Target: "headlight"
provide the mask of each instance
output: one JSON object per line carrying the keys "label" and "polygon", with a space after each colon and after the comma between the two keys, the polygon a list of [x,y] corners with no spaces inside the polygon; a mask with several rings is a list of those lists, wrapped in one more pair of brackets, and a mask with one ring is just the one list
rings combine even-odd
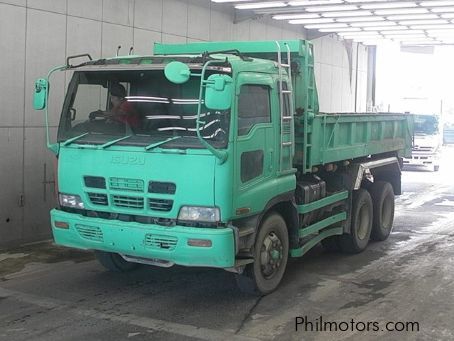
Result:
{"label": "headlight", "polygon": [[220,213],[219,208],[213,207],[204,207],[186,206],[182,206],[179,213],[178,219],[184,221],[210,222],[219,222],[220,218]]}
{"label": "headlight", "polygon": [[84,209],[84,205],[79,195],[75,195],[65,194],[59,193],[59,201],[61,206],[75,208],[80,209]]}

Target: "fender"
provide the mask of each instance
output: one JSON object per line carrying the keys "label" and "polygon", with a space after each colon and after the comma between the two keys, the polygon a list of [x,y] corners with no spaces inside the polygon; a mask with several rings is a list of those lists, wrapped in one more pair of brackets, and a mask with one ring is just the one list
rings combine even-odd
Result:
{"label": "fender", "polygon": [[256,234],[262,220],[270,211],[275,210],[281,214],[286,222],[289,232],[289,238],[291,243],[294,241],[295,237],[298,238],[297,232],[298,234],[299,218],[297,208],[294,197],[294,192],[290,191],[274,197],[266,204],[264,209],[259,213],[246,217],[233,220],[232,223],[238,230],[238,255],[241,257],[251,257],[250,250],[254,244]]}

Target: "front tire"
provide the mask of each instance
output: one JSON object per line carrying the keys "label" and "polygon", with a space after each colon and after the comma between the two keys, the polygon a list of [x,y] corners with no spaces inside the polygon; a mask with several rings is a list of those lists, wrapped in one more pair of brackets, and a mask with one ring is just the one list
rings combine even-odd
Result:
{"label": "front tire", "polygon": [[261,224],[256,239],[253,252],[254,256],[254,263],[248,264],[241,275],[236,275],[237,286],[244,292],[252,294],[265,295],[270,293],[276,289],[280,283],[283,277],[288,259],[289,247],[288,232],[286,224],[283,218],[278,213],[272,213],[265,218]]}
{"label": "front tire", "polygon": [[371,197],[368,191],[361,188],[353,193],[353,200],[351,214],[351,229],[350,234],[345,234],[340,237],[340,245],[343,252],[350,253],[358,253],[364,251],[368,244],[371,233],[373,220],[373,205]]}
{"label": "front tire", "polygon": [[391,232],[394,220],[395,202],[393,187],[390,183],[383,181],[376,181],[371,187],[370,192],[373,202],[373,223],[371,235],[371,239],[377,241],[383,241],[387,239]]}
{"label": "front tire", "polygon": [[119,254],[101,251],[95,251],[95,255],[100,264],[110,271],[115,272],[127,272],[132,271],[138,268],[141,264],[129,262],[123,259]]}

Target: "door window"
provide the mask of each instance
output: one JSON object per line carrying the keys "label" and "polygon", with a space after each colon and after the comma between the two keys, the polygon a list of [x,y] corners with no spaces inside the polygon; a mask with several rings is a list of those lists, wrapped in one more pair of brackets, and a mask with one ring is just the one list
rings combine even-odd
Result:
{"label": "door window", "polygon": [[247,135],[253,126],[260,123],[271,123],[270,94],[270,89],[268,86],[260,85],[243,85],[241,87],[238,104],[238,136]]}

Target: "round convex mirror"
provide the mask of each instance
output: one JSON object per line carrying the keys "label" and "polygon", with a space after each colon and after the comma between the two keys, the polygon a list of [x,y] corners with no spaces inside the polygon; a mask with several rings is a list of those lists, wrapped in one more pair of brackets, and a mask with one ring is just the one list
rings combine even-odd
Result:
{"label": "round convex mirror", "polygon": [[166,78],[171,82],[176,84],[180,84],[184,83],[188,81],[190,77],[190,70],[187,64],[177,61],[173,61],[169,63],[165,67],[164,71]]}

